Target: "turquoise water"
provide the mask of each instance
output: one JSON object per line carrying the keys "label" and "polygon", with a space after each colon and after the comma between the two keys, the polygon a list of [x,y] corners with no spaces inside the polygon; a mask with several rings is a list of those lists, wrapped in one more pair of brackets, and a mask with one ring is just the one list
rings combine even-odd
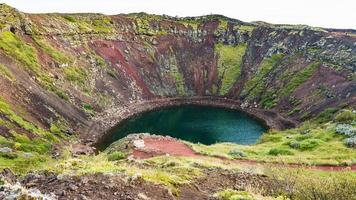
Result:
{"label": "turquoise water", "polygon": [[202,106],[181,106],[177,107],[163,108],[160,110],[144,113],[136,117],[126,120],[113,129],[109,137],[108,137],[103,141],[102,146],[106,147],[117,140],[122,138],[131,133],[150,133],[160,135],[168,135],[177,138],[196,143],[208,144],[213,144],[219,142],[230,142],[240,144],[254,144],[266,130],[264,126],[254,119],[244,113],[226,109]]}

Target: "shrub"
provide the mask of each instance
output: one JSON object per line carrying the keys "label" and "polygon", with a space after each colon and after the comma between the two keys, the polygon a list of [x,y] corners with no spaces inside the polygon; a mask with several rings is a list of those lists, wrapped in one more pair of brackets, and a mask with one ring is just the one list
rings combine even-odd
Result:
{"label": "shrub", "polygon": [[288,143],[289,147],[296,149],[299,149],[300,147],[300,143],[294,140],[293,140],[289,142]]}
{"label": "shrub", "polygon": [[268,154],[271,155],[275,156],[280,155],[293,155],[295,154],[291,151],[285,148],[281,147],[277,148],[273,148],[269,150]]}
{"label": "shrub", "polygon": [[354,128],[350,125],[346,124],[338,124],[336,127],[336,132],[340,134],[347,135],[345,136],[351,137],[356,135],[356,128]]}
{"label": "shrub", "polygon": [[344,141],[346,146],[352,148],[356,148],[356,136],[352,136],[354,137],[346,138]]}
{"label": "shrub", "polygon": [[269,181],[265,182],[262,187],[265,191],[267,195],[276,196],[282,195],[290,199],[307,200],[353,200],[356,198],[355,194],[356,188],[356,180],[352,174],[352,172],[329,172],[325,175],[321,175],[320,173],[313,173],[305,171],[301,169],[285,169],[277,168],[266,171],[266,175],[269,177]]}
{"label": "shrub", "polygon": [[111,161],[115,161],[124,159],[126,156],[126,154],[122,152],[118,151],[116,151],[108,155],[108,160]]}
{"label": "shrub", "polygon": [[327,108],[316,117],[316,122],[321,124],[322,123],[328,122],[333,120],[334,114],[339,110],[336,108]]}
{"label": "shrub", "polygon": [[229,151],[228,154],[234,158],[245,157],[247,156],[247,154],[239,149],[233,149]]}
{"label": "shrub", "polygon": [[306,140],[305,140],[301,142],[300,141],[300,145],[299,149],[302,150],[311,150],[315,148],[320,145],[320,144],[322,141],[318,139],[308,139]]}
{"label": "shrub", "polygon": [[335,119],[337,122],[346,123],[351,122],[355,120],[356,120],[356,115],[353,111],[349,110],[343,110],[343,111],[336,115]]}
{"label": "shrub", "polygon": [[84,104],[83,107],[85,110],[93,110],[93,107],[89,104]]}
{"label": "shrub", "polygon": [[2,157],[8,159],[15,159],[19,156],[17,154],[12,152],[7,152],[9,153],[0,153],[0,157]]}
{"label": "shrub", "polygon": [[255,199],[252,195],[245,191],[239,191],[231,189],[228,189],[221,191],[215,194],[214,197],[219,199],[222,200],[255,200]]}

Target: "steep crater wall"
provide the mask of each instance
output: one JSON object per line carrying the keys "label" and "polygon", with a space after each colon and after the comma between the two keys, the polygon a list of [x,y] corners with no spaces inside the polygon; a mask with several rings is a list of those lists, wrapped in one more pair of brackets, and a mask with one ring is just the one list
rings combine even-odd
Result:
{"label": "steep crater wall", "polygon": [[[126,116],[145,110],[135,106],[150,107],[157,104],[151,102],[167,102],[156,105],[172,104],[172,99],[184,99],[189,103],[195,98],[207,98],[211,104],[221,98],[231,101],[225,105],[248,110],[260,110],[251,113],[267,121],[274,119],[274,128],[285,128],[314,117],[327,110],[331,111],[346,107],[356,107],[355,80],[356,56],[356,38],[353,32],[330,30],[305,26],[275,25],[263,23],[247,23],[217,15],[191,18],[178,18],[140,13],[136,14],[107,16],[99,14],[25,14],[1,3],[0,8],[0,101],[2,105],[0,117],[0,132],[2,136],[11,137],[13,130],[35,138],[36,132],[15,120],[13,116],[19,116],[25,121],[37,127],[54,132],[59,130],[71,134],[75,133],[86,142],[94,142],[107,130]],[[258,113],[265,113],[261,117]]]}

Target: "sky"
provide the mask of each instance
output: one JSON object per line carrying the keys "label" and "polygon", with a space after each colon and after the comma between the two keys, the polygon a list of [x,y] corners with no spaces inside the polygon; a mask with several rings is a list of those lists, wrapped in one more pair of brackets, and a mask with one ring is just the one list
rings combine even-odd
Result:
{"label": "sky", "polygon": [[138,12],[145,12],[153,14],[164,14],[181,17],[188,16],[197,16],[211,14],[221,14],[233,18],[248,22],[255,21],[263,21],[271,23],[284,24],[304,24],[321,27],[330,28],[347,28],[356,29],[356,0],[260,0],[165,0],[0,0],[0,3],[5,3],[24,12],[33,13],[41,13],[56,12],[67,13],[90,12],[109,14],[114,14]]}

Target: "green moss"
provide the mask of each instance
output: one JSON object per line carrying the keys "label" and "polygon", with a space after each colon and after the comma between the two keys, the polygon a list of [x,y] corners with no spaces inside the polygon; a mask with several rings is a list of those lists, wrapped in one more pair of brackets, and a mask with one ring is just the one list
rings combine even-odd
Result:
{"label": "green moss", "polygon": [[88,75],[87,73],[83,68],[74,66],[70,66],[72,67],[66,67],[64,70],[65,75],[66,79],[72,82],[78,84],[76,85],[83,86],[85,83]]}
{"label": "green moss", "polygon": [[312,75],[320,65],[320,63],[316,63],[318,62],[314,63],[313,63],[307,66],[302,70],[300,71],[291,78],[281,92],[281,96],[288,96],[300,85],[310,78]]}
{"label": "green moss", "polygon": [[61,15],[62,18],[66,20],[67,23],[69,23],[76,28],[81,32],[87,33],[89,32],[106,33],[110,33],[114,31],[110,17],[98,14],[79,15],[75,14],[67,14],[65,15]]}
{"label": "green moss", "polygon": [[236,79],[240,76],[241,70],[242,59],[245,52],[247,46],[246,44],[242,44],[235,46],[225,45],[221,44],[217,44],[215,47],[215,52],[219,55],[218,64],[218,72],[219,78],[221,81],[220,94],[223,95],[227,94],[233,85],[236,81]]}
{"label": "green moss", "polygon": [[11,32],[8,31],[0,33],[0,48],[7,54],[14,58],[17,61],[21,62],[26,69],[34,73],[37,78],[38,82],[48,90],[57,94],[60,93],[64,93],[60,90],[52,83],[54,82],[52,78],[48,76],[46,72],[41,70],[41,67],[38,61],[37,54],[36,50],[31,46],[23,41]]}
{"label": "green moss", "polygon": [[256,73],[251,79],[247,81],[242,91],[241,96],[247,97],[248,100],[251,100],[255,98],[259,95],[265,90],[266,84],[266,77],[271,70],[279,64],[284,56],[284,54],[275,54],[268,58],[264,59],[261,63]]}
{"label": "green moss", "polygon": [[185,84],[183,75],[180,73],[177,67],[177,66],[173,67],[172,67],[170,72],[172,76],[173,76],[175,80],[175,84],[179,95],[185,95]]}
{"label": "green moss", "polygon": [[174,79],[174,83],[176,87],[178,94],[183,96],[186,95],[185,86],[185,80],[183,74],[179,71],[176,59],[174,55],[169,53],[168,58],[164,58],[159,60],[160,64],[164,66],[169,67],[168,72],[169,75]]}
{"label": "green moss", "polygon": [[1,75],[11,81],[14,81],[15,79],[14,75],[12,73],[7,67],[2,64],[0,64],[0,75]]}
{"label": "green moss", "polygon": [[69,56],[60,51],[57,50],[53,47],[44,39],[38,36],[33,37],[33,38],[37,45],[39,45],[41,48],[42,49],[56,61],[59,63],[70,63],[73,59]]}
{"label": "green moss", "polygon": [[57,139],[49,132],[43,129],[38,127],[31,123],[25,120],[21,117],[16,114],[11,108],[10,105],[0,98],[0,113],[4,114],[10,121],[15,123],[22,128],[29,132],[45,138],[50,140],[51,141],[57,141]]}
{"label": "green moss", "polygon": [[35,72],[35,74],[39,74],[40,72],[40,66],[38,63],[37,53],[33,47],[29,45],[24,42],[14,34],[12,32],[6,31],[1,33],[0,34],[0,49],[1,49],[7,54],[24,64],[25,67],[31,71]]}

